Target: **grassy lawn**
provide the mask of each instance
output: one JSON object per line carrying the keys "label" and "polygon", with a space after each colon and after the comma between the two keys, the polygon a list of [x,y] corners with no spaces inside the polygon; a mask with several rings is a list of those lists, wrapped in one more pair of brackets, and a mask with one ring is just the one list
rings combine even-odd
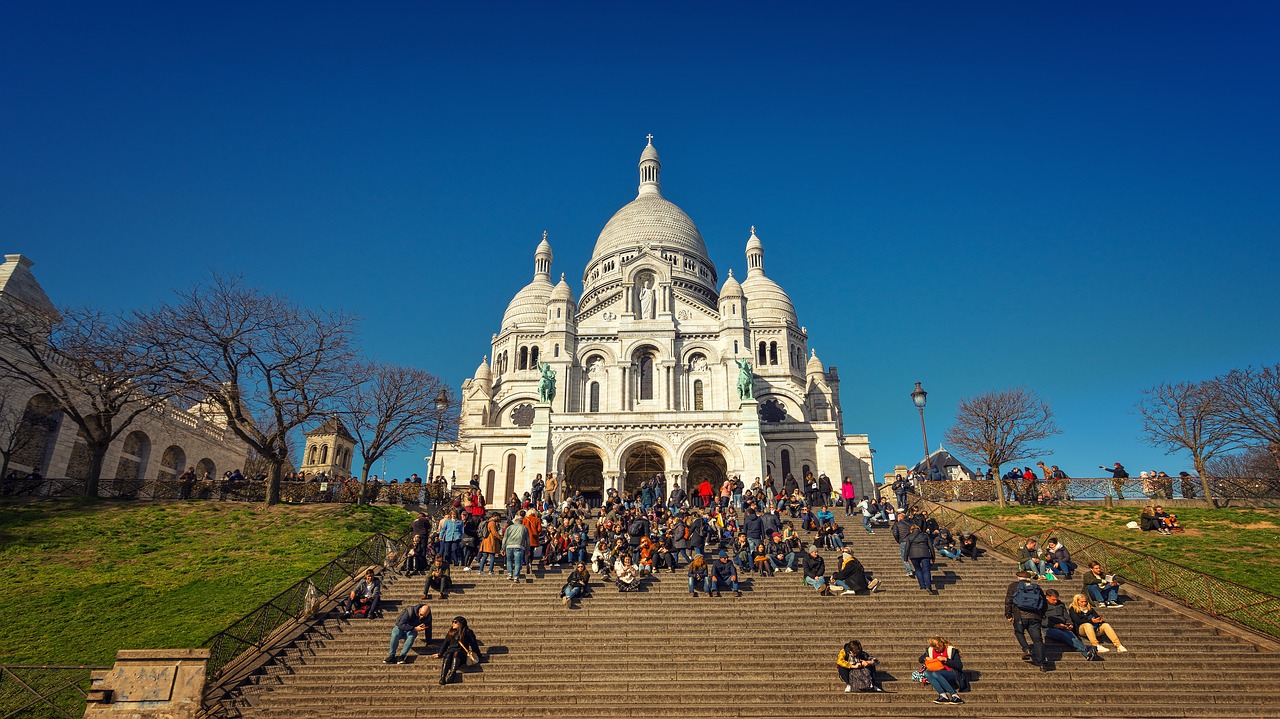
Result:
{"label": "grassy lawn", "polygon": [[1053,526],[1063,526],[1191,567],[1196,570],[1280,597],[1280,509],[1236,509],[1178,508],[1176,514],[1186,531],[1167,536],[1125,528],[1127,522],[1138,518],[1138,508],[1058,508],[1012,507],[1001,510],[998,506],[967,508],[968,514],[1028,535],[1035,534]]}
{"label": "grassy lawn", "polygon": [[395,536],[407,529],[411,516],[402,508],[319,505],[266,507],[237,503],[201,502],[68,502],[0,505],[0,604],[7,608],[0,626],[0,663],[111,664],[117,649],[193,647],[378,530]]}

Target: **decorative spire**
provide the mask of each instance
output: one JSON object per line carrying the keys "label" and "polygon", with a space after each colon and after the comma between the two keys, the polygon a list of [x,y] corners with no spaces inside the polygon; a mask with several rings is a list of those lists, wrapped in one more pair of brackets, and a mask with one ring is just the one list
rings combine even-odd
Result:
{"label": "decorative spire", "polygon": [[549,280],[550,274],[550,268],[553,256],[550,244],[547,238],[549,234],[544,229],[542,239],[535,252],[535,277],[540,276]]}
{"label": "decorative spire", "polygon": [[639,164],[640,181],[639,190],[639,195],[660,195],[659,175],[661,166],[656,148],[652,144],[652,134],[647,135],[648,143],[642,153]]}
{"label": "decorative spire", "polygon": [[750,236],[746,245],[746,254],[748,270],[748,277],[764,274],[763,263],[763,258],[764,252],[762,243],[756,234],[756,227],[752,225],[750,231]]}

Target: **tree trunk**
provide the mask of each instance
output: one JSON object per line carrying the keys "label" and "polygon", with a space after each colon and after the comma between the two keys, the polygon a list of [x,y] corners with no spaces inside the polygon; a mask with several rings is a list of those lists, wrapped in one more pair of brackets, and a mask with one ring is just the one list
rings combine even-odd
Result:
{"label": "tree trunk", "polygon": [[0,482],[4,482],[7,481],[11,453],[0,453]]}
{"label": "tree trunk", "polygon": [[270,463],[265,495],[265,506],[270,507],[280,503],[280,485],[284,459],[275,459]]}
{"label": "tree trunk", "polygon": [[357,506],[364,506],[366,502],[367,484],[369,469],[369,463],[366,462],[362,464],[361,474],[359,483],[360,489],[357,501]]}
{"label": "tree trunk", "polygon": [[86,446],[89,453],[89,465],[85,489],[85,497],[94,498],[98,496],[100,480],[105,463],[105,458],[111,442],[100,442],[88,441]]}
{"label": "tree trunk", "polygon": [[998,506],[1003,510],[1006,506],[1003,482],[1001,475],[1001,469],[999,465],[989,464],[995,477],[995,491],[997,496]]}
{"label": "tree trunk", "polygon": [[1280,468],[1280,442],[1274,441],[1270,441],[1268,444],[1268,450],[1271,454],[1277,465],[1277,468]]}
{"label": "tree trunk", "polygon": [[1206,504],[1210,507],[1217,507],[1218,505],[1211,492],[1211,483],[1206,471],[1206,462],[1198,457],[1193,459],[1193,463],[1199,476],[1202,490]]}

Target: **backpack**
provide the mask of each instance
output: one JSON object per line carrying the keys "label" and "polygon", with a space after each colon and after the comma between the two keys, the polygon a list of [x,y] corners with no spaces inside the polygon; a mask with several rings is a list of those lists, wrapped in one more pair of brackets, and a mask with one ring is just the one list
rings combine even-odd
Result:
{"label": "backpack", "polygon": [[630,537],[641,537],[644,533],[644,527],[641,519],[635,519],[628,527],[627,532]]}
{"label": "backpack", "polygon": [[1014,606],[1020,610],[1035,613],[1043,613],[1046,602],[1045,596],[1040,586],[1032,582],[1022,581],[1015,590],[1012,599]]}
{"label": "backpack", "polygon": [[736,492],[742,492],[745,488],[743,481],[739,478],[734,478],[733,490]]}

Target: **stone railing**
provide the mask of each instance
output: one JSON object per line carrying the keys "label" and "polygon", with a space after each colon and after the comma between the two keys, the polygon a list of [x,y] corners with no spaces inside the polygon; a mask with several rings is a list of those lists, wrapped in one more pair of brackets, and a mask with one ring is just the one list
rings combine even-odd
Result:
{"label": "stone railing", "polygon": [[[1005,480],[950,480],[917,482],[913,489],[922,499],[944,502],[965,501],[996,501],[998,486],[1007,500],[1027,504],[1051,504],[1063,501],[1113,499],[1149,499],[1153,500],[1204,499],[1199,477],[1183,478],[1175,477],[1161,479],[1136,479],[1088,478],[1057,480],[1038,479],[1032,482]],[[1214,477],[1209,480],[1215,500],[1280,500],[1280,479]]]}

